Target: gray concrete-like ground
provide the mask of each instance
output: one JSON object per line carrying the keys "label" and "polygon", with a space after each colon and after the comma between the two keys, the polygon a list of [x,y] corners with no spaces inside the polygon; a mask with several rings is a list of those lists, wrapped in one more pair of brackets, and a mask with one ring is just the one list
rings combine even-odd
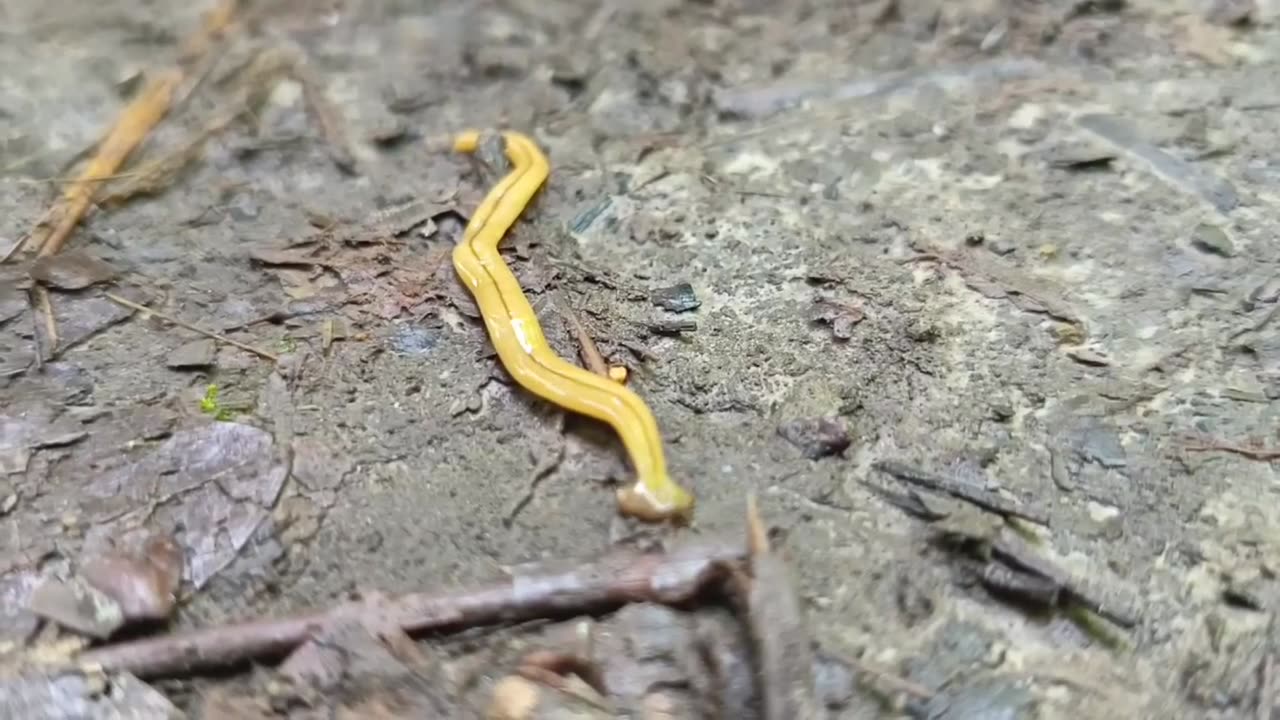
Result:
{"label": "gray concrete-like ground", "polygon": [[[500,371],[446,254],[493,175],[423,142],[468,127],[513,127],[535,137],[553,164],[548,188],[504,245],[556,348],[571,359],[579,352],[563,316],[572,311],[657,414],[673,475],[699,496],[697,524],[670,534],[740,537],[745,496],[753,491],[795,566],[815,636],[825,650],[861,658],[954,697],[935,717],[1254,717],[1276,643],[1268,628],[1280,594],[1280,485],[1277,199],[1280,86],[1276,3],[969,0],[409,3],[260,3],[261,17],[138,154],[142,160],[172,151],[223,110],[232,92],[214,82],[267,46],[307,69],[339,115],[355,172],[340,170],[296,78],[275,83],[254,118],[217,134],[163,192],[94,213],[68,244],[113,264],[137,301],[285,357],[279,368],[232,346],[179,348],[198,337],[155,319],[112,317],[113,304],[78,293],[52,293],[66,335],[84,337],[41,371],[29,370],[34,327],[12,264],[0,278],[0,408],[6,428],[0,496],[17,498],[0,516],[10,598],[55,557],[74,559],[134,506],[84,500],[130,493],[101,479],[134,477],[118,456],[201,420],[200,400],[212,383],[233,420],[261,427],[294,452],[292,476],[276,489],[246,488],[212,520],[168,495],[141,522],[203,528],[199,582],[178,623],[195,625],[332,603],[358,588],[396,592],[477,582],[524,563],[595,555],[640,528],[616,517],[611,485],[631,472],[610,432],[531,398]],[[125,102],[136,71],[166,65],[204,8],[183,4],[2,0],[0,17],[0,238],[15,240],[40,218],[76,154],[96,140]],[[1135,627],[1087,631],[1070,612],[1042,613],[988,591],[981,561],[936,542],[937,528],[886,499],[911,487],[875,467],[888,460],[959,479],[1048,518],[1048,528],[1024,523],[1046,554],[1138,619]],[[263,261],[263,253],[312,236],[325,219],[354,220],[413,199],[439,203],[427,229],[324,249],[329,268]],[[688,282],[699,305],[677,314],[653,299]],[[849,434],[845,451],[813,438],[823,417]],[[853,701],[837,715],[868,718],[870,704]],[[653,328],[693,319],[696,331]],[[1231,26],[1233,4],[1252,15]]]}

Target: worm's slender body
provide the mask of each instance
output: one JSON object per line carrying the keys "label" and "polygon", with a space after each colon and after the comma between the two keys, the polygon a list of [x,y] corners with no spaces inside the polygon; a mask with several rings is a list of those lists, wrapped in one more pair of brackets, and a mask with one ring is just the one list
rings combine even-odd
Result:
{"label": "worm's slender body", "polygon": [[[477,302],[491,340],[505,369],[525,389],[559,406],[609,424],[620,437],[638,475],[634,485],[619,491],[618,500],[621,512],[650,521],[687,518],[693,510],[694,498],[668,477],[659,429],[651,411],[638,395],[619,384],[592,373],[557,356],[547,343],[537,317],[510,269],[496,250],[501,240],[549,176],[549,165],[544,155],[529,138],[516,132],[504,133],[505,151],[514,168],[490,191],[470,219],[462,241],[455,249],[452,257],[457,272]],[[481,136],[472,130],[455,137],[454,150],[474,153]]]}

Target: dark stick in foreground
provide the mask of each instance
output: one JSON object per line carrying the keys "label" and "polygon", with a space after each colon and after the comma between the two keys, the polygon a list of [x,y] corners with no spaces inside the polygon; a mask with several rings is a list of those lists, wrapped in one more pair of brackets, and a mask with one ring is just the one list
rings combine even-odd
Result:
{"label": "dark stick in foreground", "polygon": [[78,663],[149,677],[223,667],[247,660],[283,656],[328,624],[337,620],[366,618],[382,623],[393,622],[408,633],[471,627],[493,623],[609,610],[630,603],[683,604],[723,579],[729,566],[744,559],[746,549],[737,544],[702,545],[679,548],[667,553],[614,552],[594,562],[559,573],[521,575],[483,589],[440,594],[414,593],[392,598],[376,597],[298,616],[273,620],[259,620],[105,646],[80,654]]}
{"label": "dark stick in foreground", "polygon": [[749,496],[747,517],[751,575],[746,595],[747,623],[756,646],[756,656],[764,698],[764,719],[769,720],[816,720],[827,713],[818,705],[812,671],[814,659],[801,600],[787,564],[771,550],[766,529],[759,515],[754,496]]}

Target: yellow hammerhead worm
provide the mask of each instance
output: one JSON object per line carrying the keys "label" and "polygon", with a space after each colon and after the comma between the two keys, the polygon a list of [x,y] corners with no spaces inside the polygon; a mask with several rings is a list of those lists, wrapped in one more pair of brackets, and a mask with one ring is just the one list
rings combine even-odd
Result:
{"label": "yellow hammerhead worm", "polygon": [[[548,160],[531,139],[517,132],[503,133],[506,155],[514,168],[487,195],[472,216],[452,256],[456,271],[476,300],[492,342],[504,367],[523,388],[558,406],[609,424],[619,435],[637,473],[636,483],[617,492],[620,512],[647,521],[688,520],[694,508],[694,497],[668,477],[659,428],[650,410],[638,395],[617,383],[579,367],[557,356],[547,342],[537,318],[515,277],[498,252],[497,245],[549,176]],[[467,131],[455,137],[453,147],[457,152],[475,152],[481,137],[477,131]]]}

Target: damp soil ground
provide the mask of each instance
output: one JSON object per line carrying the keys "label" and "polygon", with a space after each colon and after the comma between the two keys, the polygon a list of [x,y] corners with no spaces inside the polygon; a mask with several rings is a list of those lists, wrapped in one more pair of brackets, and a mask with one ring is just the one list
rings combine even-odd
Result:
{"label": "damp soil ground", "polygon": [[[98,514],[75,503],[105,449],[145,444],[208,417],[211,384],[225,421],[260,427],[292,455],[292,472],[252,516],[211,525],[205,562],[174,623],[185,628],[330,604],[362,591],[400,592],[480,583],[524,564],[593,556],[637,537],[742,537],[745,499],[752,492],[796,572],[814,636],[826,650],[862,658],[932,687],[968,688],[967,706],[936,717],[1253,717],[1276,644],[1268,630],[1280,593],[1278,268],[1279,32],[1276,3],[988,1],[386,2],[260,3],[198,89],[182,100],[126,169],[180,148],[224,108],[223,79],[264,49],[306,69],[274,82],[254,115],[217,133],[158,192],[94,210],[66,246],[112,264],[135,301],[279,356],[278,364],[154,318],[115,313],[89,290],[51,293],[64,330],[57,356],[36,369],[37,325],[14,278],[3,299],[1,406],[11,431],[1,487],[7,574],[33,573],[85,550]],[[698,496],[696,523],[685,529],[652,528],[617,517],[613,490],[631,471],[611,432],[531,397],[502,372],[447,255],[495,173],[429,142],[468,127],[515,129],[533,136],[551,160],[550,182],[503,245],[555,348],[576,361],[572,314],[657,415],[672,475]],[[178,41],[199,24],[200,3],[0,1],[0,237],[14,242],[39,220],[65,177],[148,75],[176,59]],[[981,562],[938,543],[938,528],[900,508],[905,485],[876,466],[889,460],[961,480],[1047,517],[1047,527],[1027,525],[1045,554],[1136,608],[1135,627],[1085,627],[1076,616],[1014,603],[980,583]],[[364,221],[415,200],[432,208],[409,228]],[[307,93],[319,87],[340,122],[318,123]],[[232,676],[176,686],[183,703],[208,684],[241,682]],[[85,434],[38,437],[71,416]],[[316,237],[344,222],[367,233]]]}

